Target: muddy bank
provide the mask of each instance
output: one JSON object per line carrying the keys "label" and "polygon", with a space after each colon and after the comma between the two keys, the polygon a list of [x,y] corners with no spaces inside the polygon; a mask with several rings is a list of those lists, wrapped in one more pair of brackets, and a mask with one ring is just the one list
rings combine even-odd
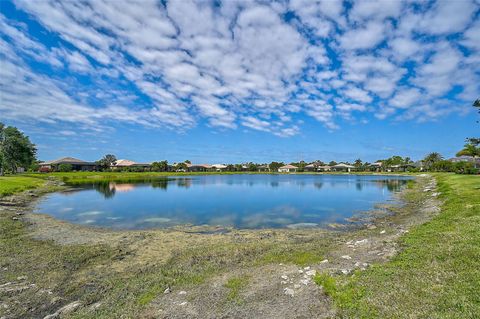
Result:
{"label": "muddy bank", "polygon": [[[384,262],[400,250],[397,240],[411,227],[424,222],[439,211],[435,190],[435,180],[422,175],[412,187],[399,194],[403,205],[394,205],[364,218],[366,223],[363,227],[338,230],[303,229],[267,230],[225,230],[208,227],[194,227],[164,230],[130,231],[116,231],[83,227],[56,220],[48,216],[31,213],[35,202],[42,193],[41,189],[2,199],[0,203],[0,216],[6,231],[14,227],[23,233],[2,238],[2,248],[0,280],[0,318],[38,318],[53,314],[58,317],[92,317],[109,318],[120,317],[173,318],[233,318],[260,317],[293,318],[330,317],[335,314],[321,287],[313,283],[312,278],[317,271],[349,276],[354,270],[364,270],[372,264]],[[36,253],[31,249],[41,243],[43,263],[32,268],[25,265]],[[73,267],[68,258],[79,250],[87,256],[74,261]],[[56,277],[48,274],[53,271],[65,272],[65,277]]]}

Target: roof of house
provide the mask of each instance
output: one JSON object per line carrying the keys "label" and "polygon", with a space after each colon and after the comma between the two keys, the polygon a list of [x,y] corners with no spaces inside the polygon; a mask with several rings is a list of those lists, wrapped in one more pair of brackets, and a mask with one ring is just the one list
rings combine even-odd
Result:
{"label": "roof of house", "polygon": [[209,164],[188,164],[187,162],[187,166],[188,168],[195,167],[211,168],[213,167],[213,166]]}
{"label": "roof of house", "polygon": [[120,167],[135,166],[148,166],[152,164],[148,163],[138,163],[130,160],[124,159],[119,159],[121,160],[117,160],[114,166]]}
{"label": "roof of house", "polygon": [[370,164],[370,166],[381,166],[384,164],[381,162],[377,162]]}
{"label": "roof of house", "polygon": [[223,169],[227,168],[227,166],[223,164],[214,164],[210,166],[213,168],[219,169]]}
{"label": "roof of house", "polygon": [[137,164],[136,162],[130,160],[124,159],[119,159],[121,160],[117,160],[115,166],[131,166]]}
{"label": "roof of house", "polygon": [[45,161],[47,162],[42,163],[42,165],[47,165],[66,164],[93,164],[76,158],[70,157],[65,157],[63,158],[62,158],[50,161]]}
{"label": "roof of house", "polygon": [[282,166],[278,169],[295,169],[299,168],[293,165],[287,164],[289,165]]}
{"label": "roof of house", "polygon": [[350,165],[342,163],[340,163],[331,167],[338,168],[354,168],[355,166]]}
{"label": "roof of house", "polygon": [[463,155],[464,156],[453,157],[455,158],[450,158],[449,161],[454,162],[464,162],[480,163],[480,157],[476,157]]}

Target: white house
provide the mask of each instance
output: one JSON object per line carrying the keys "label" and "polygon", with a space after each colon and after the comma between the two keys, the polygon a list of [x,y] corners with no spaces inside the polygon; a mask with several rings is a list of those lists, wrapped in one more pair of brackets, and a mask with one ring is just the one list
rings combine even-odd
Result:
{"label": "white house", "polygon": [[287,165],[280,167],[278,170],[278,172],[283,173],[287,173],[296,172],[298,168],[299,167],[297,167],[293,165]]}
{"label": "white house", "polygon": [[349,172],[353,169],[355,169],[355,166],[350,165],[342,163],[332,166],[332,169],[335,171],[345,171]]}
{"label": "white house", "polygon": [[214,164],[210,166],[212,167],[211,168],[216,170],[217,172],[224,171],[227,169],[227,166],[223,164]]}

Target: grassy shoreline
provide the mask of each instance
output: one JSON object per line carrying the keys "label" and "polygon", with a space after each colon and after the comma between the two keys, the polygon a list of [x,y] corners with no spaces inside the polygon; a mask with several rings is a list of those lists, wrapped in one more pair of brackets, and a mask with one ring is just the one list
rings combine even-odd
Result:
{"label": "grassy shoreline", "polygon": [[333,299],[342,316],[348,318],[480,318],[480,177],[448,174],[435,174],[440,192],[440,198],[443,202],[441,213],[428,222],[415,227],[407,234],[401,238],[402,251],[388,263],[372,267],[364,272],[357,272],[353,277],[333,277],[326,274],[318,274],[316,280]]}

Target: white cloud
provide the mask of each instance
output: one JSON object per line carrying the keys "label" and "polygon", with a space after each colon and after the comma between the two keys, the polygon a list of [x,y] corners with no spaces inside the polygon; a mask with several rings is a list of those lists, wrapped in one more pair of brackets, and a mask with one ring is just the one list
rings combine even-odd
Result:
{"label": "white cloud", "polygon": [[420,100],[421,94],[421,93],[418,89],[414,88],[409,88],[407,89],[402,89],[397,92],[392,98],[390,101],[389,105],[393,106],[397,108],[409,108],[418,104]]}
{"label": "white cloud", "polygon": [[419,23],[419,26],[422,30],[432,34],[453,33],[462,31],[466,27],[475,11],[476,7],[472,1],[468,0],[456,0],[454,1],[440,1],[436,2],[432,9],[429,10],[423,17]]}
{"label": "white cloud", "polygon": [[[354,112],[373,112],[379,118],[395,117],[409,119],[422,112],[433,114],[440,99],[455,86],[459,87],[457,98],[468,99],[478,93],[478,58],[475,50],[479,50],[479,21],[471,21],[480,5],[465,0],[414,3],[398,1],[358,1],[349,6],[342,1],[317,1],[295,0],[288,2],[225,1],[216,6],[207,1],[172,0],[162,4],[155,0],[70,2],[17,0],[17,7],[27,12],[48,30],[42,36],[58,35],[62,40],[50,46],[29,34],[28,26],[15,22],[15,17],[7,18],[0,14],[0,56],[2,60],[2,114],[9,118],[23,119],[28,118],[51,122],[75,122],[97,128],[108,126],[110,121],[128,122],[146,126],[188,129],[202,120],[212,127],[222,129],[245,127],[281,136],[292,136],[299,133],[301,116],[309,115],[329,129],[337,129],[336,117],[351,118]],[[53,71],[43,72],[30,68],[31,60],[47,65]],[[451,33],[466,30],[457,40],[445,36]],[[77,79],[76,75],[89,76],[90,84],[86,85]],[[449,113],[440,110],[436,115],[441,116]]]}
{"label": "white cloud", "polygon": [[355,21],[369,19],[369,18],[382,19],[389,17],[396,18],[400,14],[403,3],[400,1],[394,1],[372,0],[361,0],[353,3],[353,7],[349,15],[350,19]]}
{"label": "white cloud", "polygon": [[470,28],[463,33],[463,39],[460,43],[468,47],[477,51],[480,51],[480,20],[477,20]]}
{"label": "white cloud", "polygon": [[379,44],[385,37],[385,24],[380,22],[372,21],[364,25],[366,26],[349,30],[340,38],[340,43],[341,47],[348,50],[359,49],[369,49]]}
{"label": "white cloud", "polygon": [[368,92],[364,90],[357,87],[349,87],[343,91],[346,97],[363,103],[369,103],[372,101],[372,97],[368,94]]}
{"label": "white cloud", "polygon": [[416,53],[420,51],[421,45],[409,38],[405,37],[398,37],[388,42],[392,50],[391,52],[394,58],[401,61],[408,59],[414,60],[417,58]]}

